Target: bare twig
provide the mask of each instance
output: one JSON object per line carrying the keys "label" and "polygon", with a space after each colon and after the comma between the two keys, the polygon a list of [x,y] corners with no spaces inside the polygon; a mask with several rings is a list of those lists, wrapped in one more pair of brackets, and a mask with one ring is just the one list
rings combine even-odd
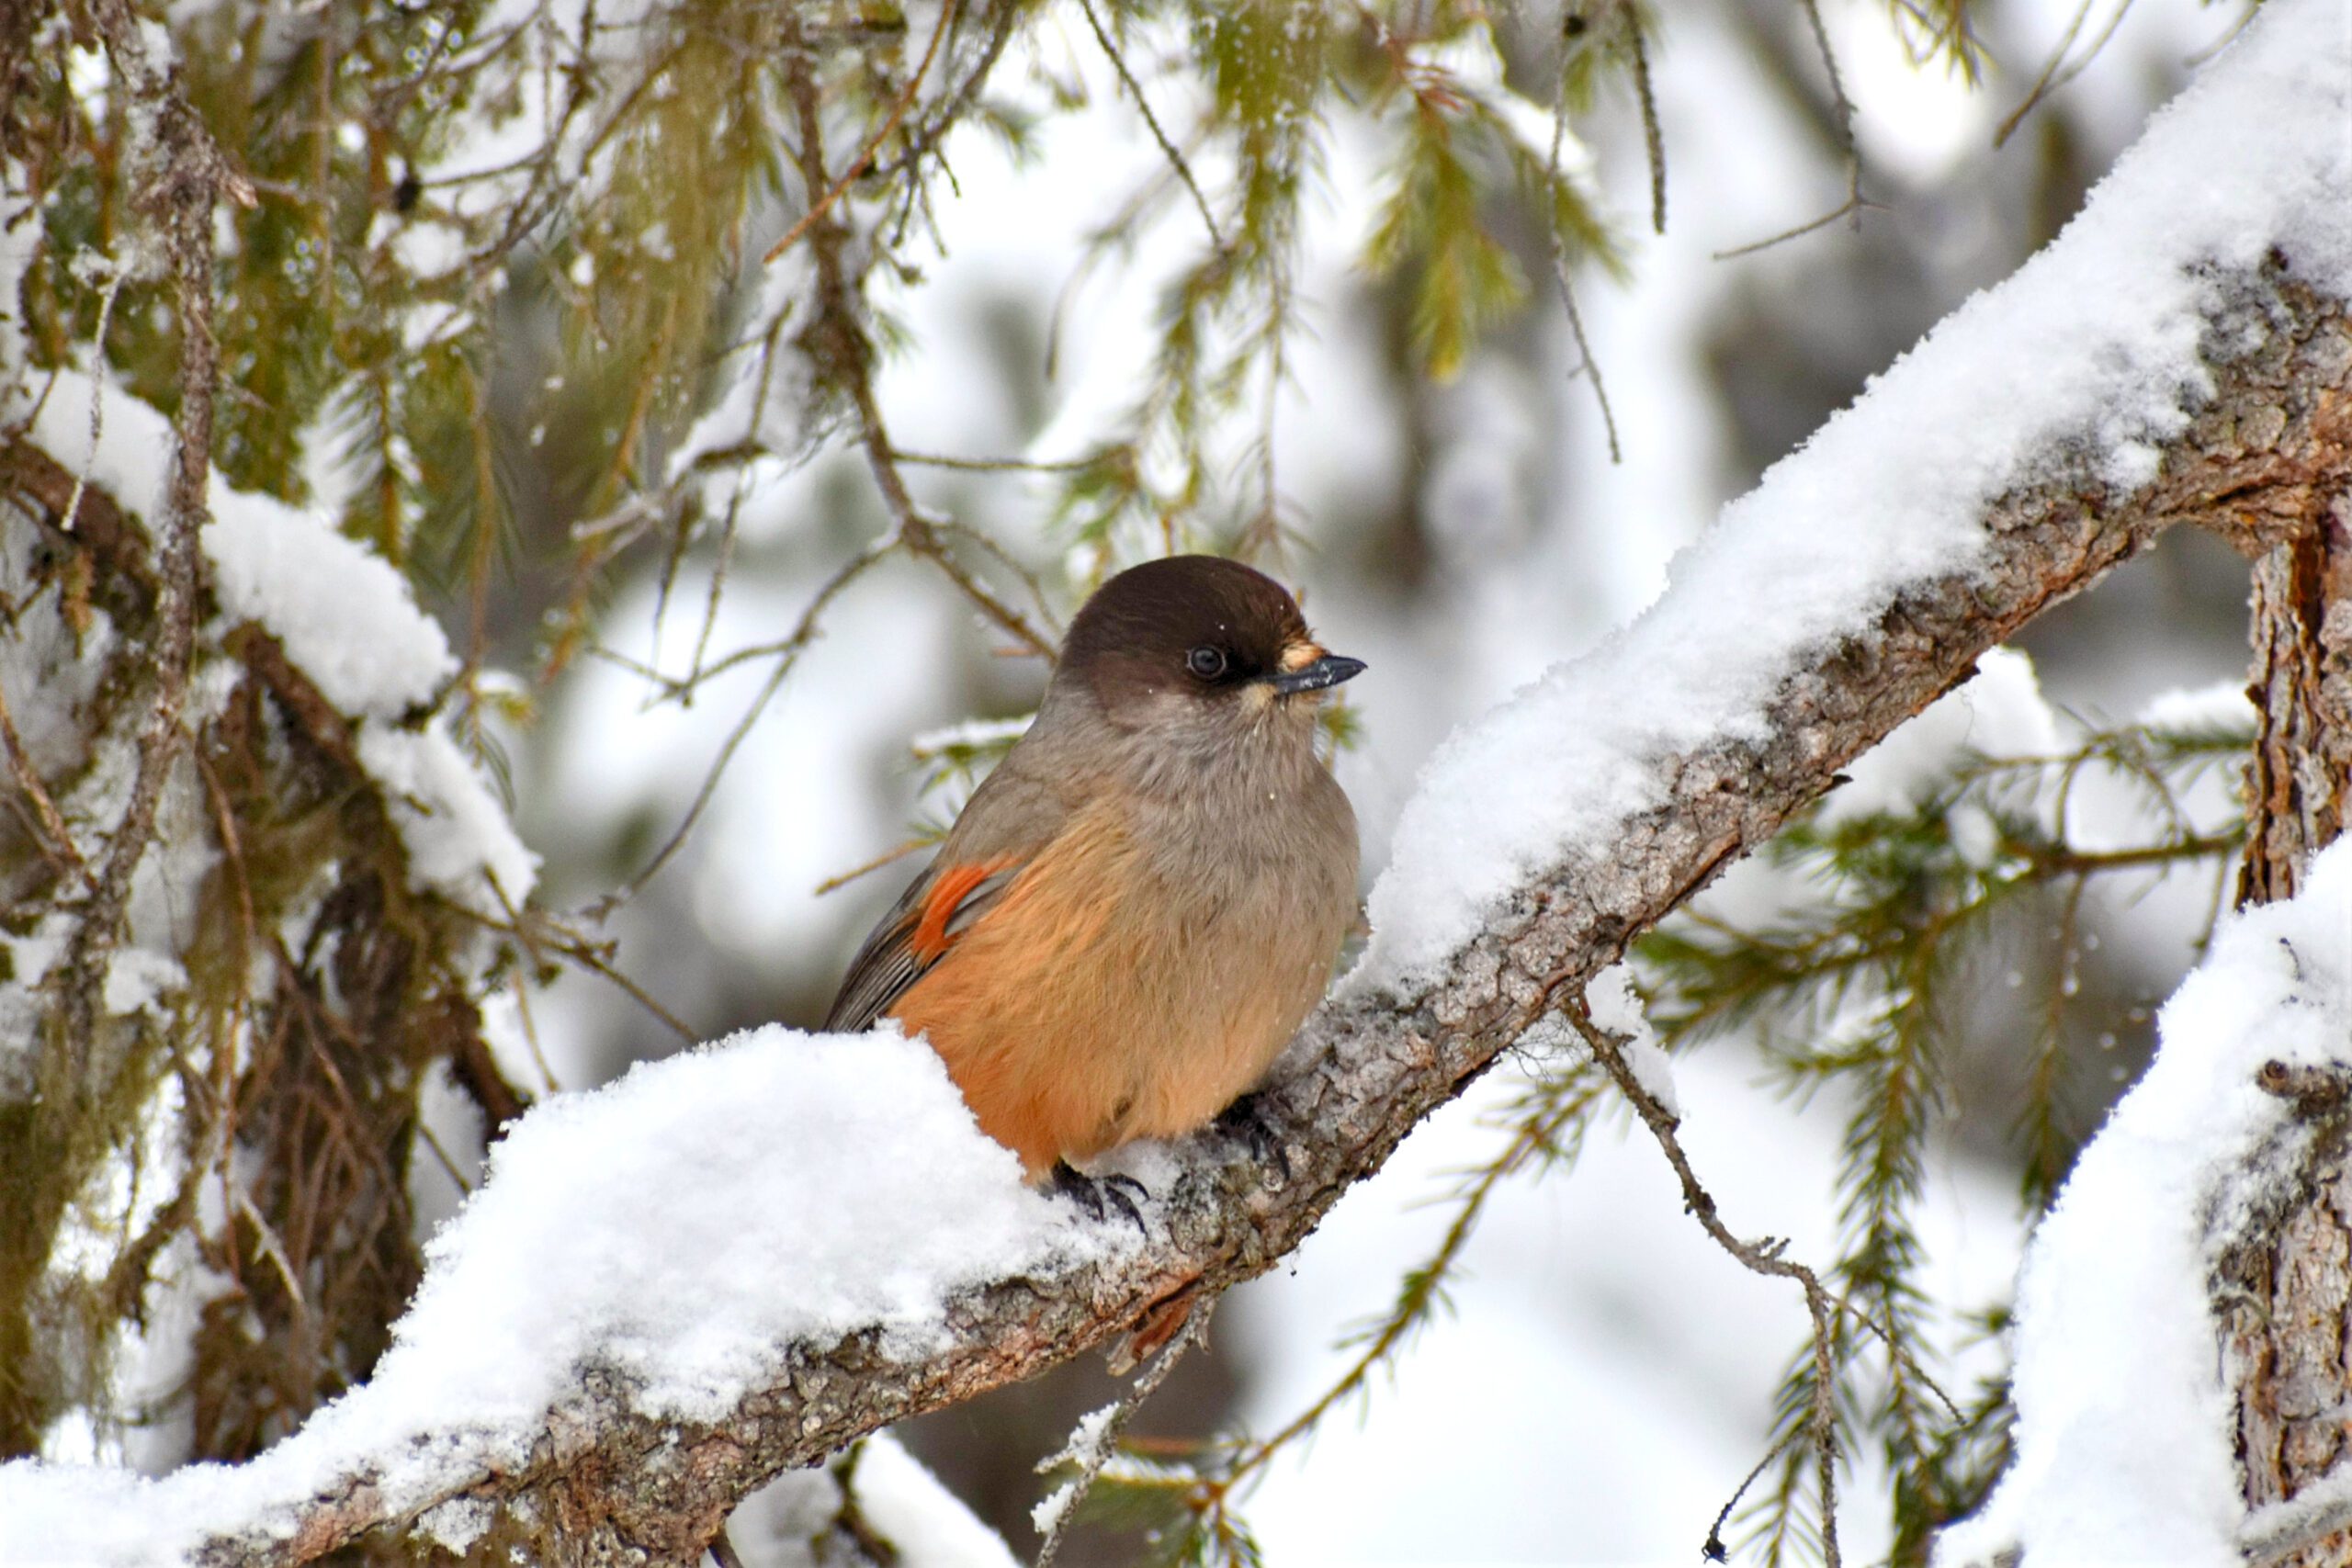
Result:
{"label": "bare twig", "polygon": [[82,501],[87,490],[90,468],[96,460],[103,435],[107,372],[106,344],[112,314],[126,271],[108,263],[91,346],[90,375],[92,391],[89,422],[89,447],[86,458],[77,468],[74,491],[63,512],[68,527],[79,513]]}
{"label": "bare twig", "polygon": [[1800,0],[1827,75],[1834,110],[1846,156],[1847,195],[1838,207],[1815,219],[1756,242],[1713,253],[1713,259],[1720,261],[1747,256],[1817,231],[1850,216],[1859,232],[1861,212],[1877,207],[1863,195],[1861,156],[1854,125],[1855,108],[1844,87],[1842,78],[1816,0]]}
{"label": "bare twig", "polygon": [[46,838],[45,847],[62,859],[67,868],[81,880],[86,890],[96,896],[101,889],[97,878],[81,852],[52,798],[29,757],[16,727],[6,696],[5,688],[0,688],[0,743],[4,743],[12,773],[18,786],[32,806]]}
{"label": "bare twig", "polygon": [[252,189],[230,168],[195,111],[149,54],[141,22],[127,0],[96,0],[90,11],[115,70],[152,116],[141,155],[153,161],[141,200],[156,214],[174,285],[181,339],[174,465],[168,491],[153,637],[153,691],[137,740],[138,762],[128,801],[111,836],[98,884],[71,938],[59,975],[64,990],[65,1066],[80,1093],[108,959],[118,941],[133,876],[148,845],[166,778],[185,734],[180,718],[192,657],[203,570],[198,534],[206,519],[218,354],[212,328],[213,213],[222,196],[252,205]]}
{"label": "bare twig", "polygon": [[[942,542],[943,528],[918,507],[905,483],[872,380],[873,348],[865,333],[842,254],[848,232],[828,221],[816,226],[810,242],[817,276],[818,321],[809,327],[808,347],[846,385],[858,416],[861,439],[878,493],[896,526],[884,547],[902,548],[934,564],[990,620],[1039,657],[1054,658],[1055,644],[975,578]],[[786,83],[797,107],[800,141],[797,152],[804,186],[815,190],[824,179],[824,141],[818,86],[800,51],[787,51]]]}
{"label": "bare twig", "polygon": [[[824,218],[834,204],[863,174],[914,102],[917,94],[956,18],[959,0],[944,0],[940,17],[916,71],[879,127],[847,169],[819,196],[814,194],[822,185],[821,153],[816,166],[820,178],[810,186],[811,197],[809,207],[763,256],[763,265],[772,265]],[[805,55],[796,51],[798,79],[806,81]]]}
{"label": "bare twig", "polygon": [[[1600,367],[1590,344],[1574,296],[1565,240],[1554,208],[1566,116],[1566,97],[1571,58],[1564,48],[1553,109],[1553,128],[1547,154],[1544,198],[1546,206],[1546,235],[1552,265],[1560,297],[1579,355],[1581,370],[1589,377],[1601,415],[1611,464],[1623,463],[1621,444]],[[1663,203],[1662,181],[1657,199]],[[1662,206],[1659,216],[1662,230]]]}
{"label": "bare twig", "polygon": [[2109,20],[2081,58],[2060,69],[2089,14],[2092,0],[2082,0],[2060,41],[2056,44],[2028,95],[1997,127],[1992,143],[1996,149],[2006,144],[2029,114],[2050,95],[2074,80],[2105,48],[2131,9],[2132,0],[2120,0]]}
{"label": "bare twig", "polygon": [[907,855],[933,846],[939,841],[935,837],[916,837],[906,840],[881,854],[846,871],[827,878],[815,887],[814,894],[820,897],[889,865]]}
{"label": "bare twig", "polygon": [[1664,235],[1667,224],[1667,165],[1662,130],[1657,106],[1645,35],[1637,9],[1629,4],[1622,9],[1634,62],[1634,77],[1651,183],[1651,201],[1654,233]]}
{"label": "bare twig", "polygon": [[1119,1438],[1140,1406],[1164,1382],[1186,1350],[1204,1340],[1216,1303],[1213,1298],[1194,1303],[1183,1325],[1157,1359],[1111,1409],[1110,1417],[1080,1459],[1079,1473],[1063,1486],[1059,1506],[1035,1561],[1035,1568],[1052,1568],[1085,1497],[1111,1457]]}
{"label": "bare twig", "polygon": [[891,456],[900,465],[934,468],[965,472],[1012,472],[1064,473],[1083,470],[1100,460],[1099,455],[1069,459],[1047,460],[1006,457],[966,457],[910,452],[893,447]]}
{"label": "bare twig", "polygon": [[1832,1323],[1838,1304],[1810,1268],[1784,1258],[1780,1241],[1747,1242],[1735,1235],[1721,1220],[1714,1199],[1697,1178],[1678,1139],[1679,1118],[1642,1083],[1623,1055],[1619,1039],[1595,1024],[1579,998],[1566,1000],[1561,1010],[1657,1142],[1679,1182],[1687,1209],[1718,1245],[1752,1273],[1795,1281],[1803,1291],[1813,1326],[1814,1375],[1808,1432],[1815,1458],[1825,1556],[1828,1568],[1838,1568],[1842,1561],[1837,1529],[1836,1475],[1838,1453]]}
{"label": "bare twig", "polygon": [[[895,543],[888,537],[874,541],[834,572],[805,608],[792,634],[768,650],[777,659],[775,668],[724,742],[684,815],[670,837],[633,879],[598,903],[597,911],[603,914],[636,895],[674,857],[708,806],[730,761],[816,634],[823,613],[849,584],[892,551]],[[730,657],[711,667],[705,677],[737,661]]]}
{"label": "bare twig", "polygon": [[1162,129],[1141,86],[1094,9],[1091,0],[1080,0],[1080,9],[1098,43],[1125,87],[1169,165],[1191,195],[1215,249],[1223,254],[1227,246],[1210,207],[1187,162]]}

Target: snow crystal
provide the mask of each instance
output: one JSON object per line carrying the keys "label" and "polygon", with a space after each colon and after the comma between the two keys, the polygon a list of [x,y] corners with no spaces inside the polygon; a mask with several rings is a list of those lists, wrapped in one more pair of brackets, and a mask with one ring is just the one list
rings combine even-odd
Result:
{"label": "snow crystal", "polygon": [[934,1052],[895,1035],[810,1036],[771,1025],[657,1064],[643,1064],[605,1089],[548,1100],[514,1125],[493,1153],[484,1186],[429,1246],[426,1277],[370,1381],[317,1414],[300,1431],[242,1467],[191,1466],[159,1480],[18,1461],[0,1470],[0,1562],[168,1562],[209,1529],[251,1517],[282,1528],[315,1489],[366,1460],[380,1462],[376,1483],[395,1508],[487,1462],[519,1463],[547,1411],[594,1363],[628,1383],[636,1409],[677,1419],[715,1418],[776,1367],[781,1346],[876,1329],[884,1355],[920,1356],[939,1344],[944,1303],[958,1290],[1005,1274],[1069,1268],[1117,1233],[1073,1224],[1067,1206],[1024,1186],[1014,1156],[981,1134]]}
{"label": "snow crystal", "polygon": [[2340,1065],[2352,1031],[2352,841],[2341,841],[2313,860],[2306,891],[2290,902],[2248,909],[2223,925],[2208,957],[2161,1010],[2156,1057],[2084,1154],[2030,1247],[2018,1293],[2015,1394],[2020,1424],[2017,1462],[1983,1513],[1946,1534],[1935,1560],[1952,1568],[2022,1546],[2027,1562],[2153,1561],[2236,1565],[2235,1535],[2244,1516],[2231,1443],[2235,1425],[2216,1372],[2216,1333],[2206,1284],[2214,1262],[2200,1223],[2291,1112],[2256,1085],[2264,1064]]}
{"label": "snow crystal", "polygon": [[1968,302],[1724,513],[1712,533],[1675,559],[1670,592],[1608,647],[1556,669],[1438,749],[1396,828],[1392,865],[1370,895],[1373,938],[1349,989],[1399,987],[1435,970],[1480,930],[1489,908],[1538,870],[1577,854],[1602,856],[1626,819],[1666,803],[1658,760],[1729,737],[1760,737],[1764,708],[1815,652],[1875,618],[1905,585],[1965,570],[1984,552],[1984,508],[2003,492],[2035,480],[2051,453],[2086,455],[2097,464],[2178,429],[2205,375],[2198,352],[2211,270],[2253,268],[2276,243],[2302,278],[2352,295],[2352,148],[2342,132],[2352,105],[2352,49],[2340,4],[2309,0],[2268,6],[2125,154],[2064,233],[2005,284]]}

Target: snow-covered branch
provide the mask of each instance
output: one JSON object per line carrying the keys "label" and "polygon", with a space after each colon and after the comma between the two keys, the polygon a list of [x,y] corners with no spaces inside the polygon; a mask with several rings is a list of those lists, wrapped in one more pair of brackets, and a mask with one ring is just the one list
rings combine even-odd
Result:
{"label": "snow-covered branch", "polygon": [[1019,1378],[1116,1338],[1186,1293],[1212,1294],[1274,1265],[1415,1126],[1683,898],[1837,782],[1841,766],[1971,671],[1978,655],[2184,520],[2262,542],[2313,526],[2352,477],[2352,185],[2341,137],[2352,78],[2330,0],[2278,0],[2127,157],[2067,233],[2008,283],[1965,306],[1741,502],[1677,566],[1672,591],[1615,641],[1459,732],[1426,770],[1372,900],[1372,946],[1295,1043],[1262,1100],[1284,1175],[1237,1144],[1204,1137],[1136,1171],[1154,1190],[1149,1238],[1087,1227],[1019,1185],[1011,1157],[978,1136],[929,1052],[903,1042],[806,1040],[772,1028],[637,1072],[606,1091],[557,1101],[518,1122],[468,1212],[436,1240],[425,1284],[371,1381],[245,1467],[187,1469],[159,1481],[21,1464],[0,1470],[1,1554],[300,1563],[373,1530],[420,1530],[458,1549],[513,1545],[543,1561],[692,1561],[734,1504],[778,1470],[812,1463],[864,1432]]}

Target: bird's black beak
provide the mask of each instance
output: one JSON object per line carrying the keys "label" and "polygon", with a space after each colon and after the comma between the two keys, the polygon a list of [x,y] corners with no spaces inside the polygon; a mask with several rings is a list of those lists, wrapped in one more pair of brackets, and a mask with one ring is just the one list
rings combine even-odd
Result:
{"label": "bird's black beak", "polygon": [[1340,684],[1363,671],[1367,667],[1363,661],[1342,656],[1325,654],[1296,669],[1276,671],[1262,678],[1278,694],[1284,695],[1320,691]]}

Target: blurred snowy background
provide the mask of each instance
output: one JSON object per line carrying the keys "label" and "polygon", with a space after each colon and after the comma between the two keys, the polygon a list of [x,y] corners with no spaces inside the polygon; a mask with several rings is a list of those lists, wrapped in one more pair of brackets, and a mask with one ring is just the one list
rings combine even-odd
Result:
{"label": "blurred snowy background", "polygon": [[[1673,551],[1955,303],[2007,274],[2062,225],[2118,152],[2243,16],[2235,4],[2006,1],[1971,11],[1991,69],[1974,87],[1906,52],[1901,5],[1824,0],[1820,13],[1850,91],[1871,211],[1747,254],[1717,258],[1836,209],[1847,186],[1834,100],[1800,4],[1728,0],[1666,10],[1651,60],[1667,156],[1668,230],[1652,234],[1642,122],[1623,93],[1590,118],[1589,182],[1624,243],[1626,279],[1583,270],[1575,287],[1622,452],[1619,461],[1555,297],[1546,292],[1442,385],[1409,372],[1403,293],[1362,270],[1379,154],[1342,118],[1316,186],[1295,303],[1309,321],[1272,436],[1293,536],[1262,562],[1295,586],[1324,640],[1372,667],[1351,692],[1362,735],[1335,764],[1363,823],[1367,883],[1422,758],[1450,728],[1627,619],[1661,591]],[[1568,1176],[1506,1182],[1490,1202],[1451,1302],[1367,1401],[1276,1463],[1247,1508],[1272,1562],[1688,1562],[1764,1449],[1773,1391],[1803,1336],[1801,1303],[1741,1272],[1692,1226],[1654,1148],[1602,1130]],[[938,577],[899,560],[857,582],[744,740],[682,854],[614,918],[621,967],[701,1038],[771,1019],[814,1025],[851,951],[916,861],[818,891],[954,810],[910,742],[952,724],[1026,714],[1044,677]],[[1150,355],[1158,289],[1200,238],[1191,206],[1170,202],[1132,232],[1122,267],[1080,265],[1104,197],[1152,179],[1161,153],[1073,17],[999,69],[997,89],[1046,95],[1056,78],[1085,81],[1090,106],[1046,120],[1029,161],[967,130],[936,216],[944,253],[876,295],[910,345],[886,360],[877,390],[905,451],[1061,460],[1102,440]],[[1214,1339],[1138,1420],[1136,1433],[1180,1439],[1287,1421],[1346,1363],[1338,1343],[1436,1243],[1450,1173],[1494,1156],[1480,1109],[1511,1091],[1506,1066],[1420,1133],[1286,1268],[1227,1303]],[[1859,769],[1857,789],[1891,793],[1962,746],[2029,749],[2073,721],[2125,721],[2164,694],[2241,679],[2244,571],[2199,535],[2183,530],[2092,598],[2036,623],[2021,660],[1962,693],[1926,733]],[[752,663],[665,705],[620,660],[581,660],[547,695],[538,723],[504,731],[514,810],[556,908],[590,901],[633,874],[686,810],[769,671]],[[1736,1231],[1788,1235],[1798,1257],[1829,1249],[1838,1108],[1790,1102],[1737,1040],[1713,1044],[1680,1067],[1686,1140]],[[752,473],[708,646],[716,653],[779,637],[836,567],[886,525],[854,453]],[[2080,979],[2109,1017],[2069,1109],[2082,1131],[2145,1057],[2146,1011],[2189,964],[2213,890],[2139,881],[2086,912],[2096,954]],[[1029,1469],[1109,1387],[1091,1366],[915,1423],[900,1435],[1022,1552],[1040,1483]],[[1979,1307],[2007,1290],[2021,1235],[1998,1091],[1962,1079],[1931,1190],[1928,1275],[1942,1300]],[[527,669],[575,511],[560,479],[575,431],[516,430],[506,484],[519,524],[513,587],[488,604],[494,661]],[[571,973],[531,1006],[554,1082],[582,1089],[679,1042],[605,981]],[[599,610],[597,637],[624,659],[676,669],[695,644],[716,557],[648,555]],[[919,498],[1043,565],[1074,547],[1042,478],[915,468]],[[547,374],[543,323],[518,303],[498,318],[500,379],[517,411]],[[1715,897],[1751,911],[1802,895],[1789,873],[1745,867]],[[1866,1466],[1850,1491],[1849,1551],[1867,1560],[1885,1529]],[[1998,148],[1995,134],[2052,60],[2064,78]],[[1530,277],[1549,272],[1540,234],[1522,222],[1517,244]],[[456,1192],[421,1164],[425,1213],[447,1213]],[[1541,9],[1513,24],[1529,39],[1557,21]]]}

